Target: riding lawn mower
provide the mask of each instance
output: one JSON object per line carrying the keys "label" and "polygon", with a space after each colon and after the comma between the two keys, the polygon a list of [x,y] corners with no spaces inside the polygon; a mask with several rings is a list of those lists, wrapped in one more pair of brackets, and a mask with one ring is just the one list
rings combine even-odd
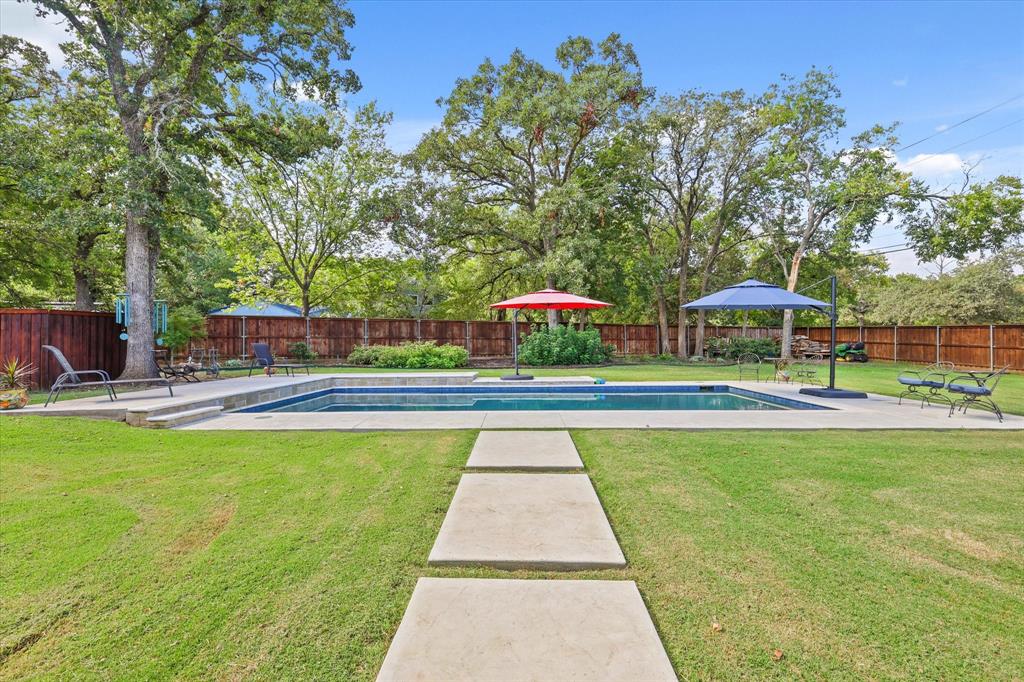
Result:
{"label": "riding lawn mower", "polygon": [[861,342],[847,343],[838,344],[835,348],[836,361],[849,362],[868,362],[868,355],[865,349],[865,345],[862,341]]}

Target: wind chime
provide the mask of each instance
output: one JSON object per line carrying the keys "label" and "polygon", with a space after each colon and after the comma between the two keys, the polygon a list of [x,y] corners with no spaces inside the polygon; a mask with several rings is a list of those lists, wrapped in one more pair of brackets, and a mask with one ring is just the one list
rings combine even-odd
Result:
{"label": "wind chime", "polygon": [[[128,330],[131,320],[131,310],[129,293],[123,292],[116,296],[115,311],[115,322],[123,328],[118,337],[122,340],[128,340]],[[166,333],[168,320],[168,306],[165,300],[159,299],[154,301],[152,313],[152,328],[157,335],[156,344],[163,345],[163,339],[162,334]]]}

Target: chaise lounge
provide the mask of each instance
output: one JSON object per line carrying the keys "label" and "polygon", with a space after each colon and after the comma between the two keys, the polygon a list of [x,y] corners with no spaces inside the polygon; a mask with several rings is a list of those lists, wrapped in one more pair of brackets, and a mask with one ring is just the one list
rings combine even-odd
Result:
{"label": "chaise lounge", "polygon": [[[67,388],[84,388],[98,386],[104,387],[111,401],[117,400],[115,386],[130,384],[155,384],[165,386],[173,398],[173,392],[170,381],[166,378],[111,380],[109,373],[104,370],[75,370],[67,359],[59,349],[53,346],[43,344],[42,348],[46,350],[52,355],[63,371],[52,384],[44,406],[47,407],[51,401],[56,402],[61,392]],[[99,376],[99,380],[83,381],[82,376]]]}
{"label": "chaise lounge", "polygon": [[253,343],[253,358],[250,364],[249,372],[248,376],[251,377],[254,369],[259,368],[267,368],[284,369],[286,376],[294,376],[294,371],[298,369],[305,369],[308,376],[309,374],[309,364],[282,364],[276,363],[268,343]]}

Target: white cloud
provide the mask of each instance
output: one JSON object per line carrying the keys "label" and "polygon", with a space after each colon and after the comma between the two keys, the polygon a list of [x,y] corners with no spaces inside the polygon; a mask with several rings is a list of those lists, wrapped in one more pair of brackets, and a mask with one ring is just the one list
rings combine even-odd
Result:
{"label": "white cloud", "polygon": [[16,3],[10,0],[0,0],[0,29],[3,33],[24,39],[44,49],[49,57],[52,67],[58,69],[63,68],[65,63],[64,56],[59,47],[60,42],[67,42],[69,37],[63,26],[63,22],[52,14],[44,18],[37,17],[35,6],[30,3]]}
{"label": "white cloud", "polygon": [[909,82],[909,78],[906,76],[900,79],[896,79],[892,81],[892,85],[896,87],[906,87]]}
{"label": "white cloud", "polygon": [[933,129],[937,132],[943,132],[949,128],[950,126],[947,124],[940,124]]}
{"label": "white cloud", "polygon": [[915,174],[929,176],[950,174],[959,172],[966,161],[958,153],[942,153],[940,154],[918,154],[905,161],[898,162],[898,167],[902,170],[909,171]]}

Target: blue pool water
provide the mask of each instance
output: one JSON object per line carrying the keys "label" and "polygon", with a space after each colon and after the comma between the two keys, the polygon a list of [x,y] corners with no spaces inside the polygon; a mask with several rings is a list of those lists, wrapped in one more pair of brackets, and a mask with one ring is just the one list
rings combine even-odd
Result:
{"label": "blue pool water", "polygon": [[556,410],[565,411],[610,410],[661,411],[672,410],[748,410],[825,409],[815,405],[726,386],[600,386],[532,387],[426,387],[340,388],[328,389],[241,409],[240,412],[349,412],[372,411],[497,411]]}

